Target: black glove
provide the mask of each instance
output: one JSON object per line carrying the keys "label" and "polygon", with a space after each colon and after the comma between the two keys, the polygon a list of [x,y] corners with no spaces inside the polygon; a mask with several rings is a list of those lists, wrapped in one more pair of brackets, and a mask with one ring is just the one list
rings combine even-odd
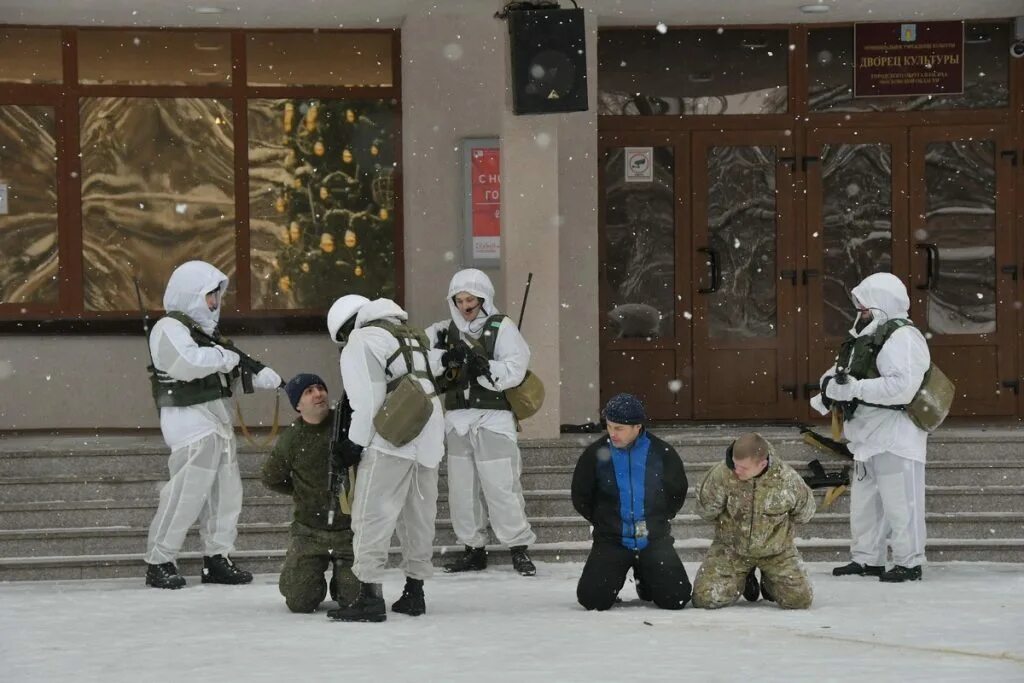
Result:
{"label": "black glove", "polygon": [[826,409],[831,410],[834,403],[835,402],[826,395],[826,390],[828,383],[834,379],[834,376],[827,376],[821,383],[820,391],[822,403]]}
{"label": "black glove", "polygon": [[466,360],[466,369],[468,374],[471,379],[475,379],[482,376],[490,379],[490,368],[488,359],[484,355],[477,353],[470,353]]}
{"label": "black glove", "polygon": [[363,447],[355,443],[349,439],[346,438],[336,444],[334,455],[342,466],[346,468],[355,466],[359,464],[363,450]]}
{"label": "black glove", "polygon": [[448,368],[460,368],[466,363],[468,352],[467,348],[464,344],[460,343],[447,350],[441,357],[441,363]]}

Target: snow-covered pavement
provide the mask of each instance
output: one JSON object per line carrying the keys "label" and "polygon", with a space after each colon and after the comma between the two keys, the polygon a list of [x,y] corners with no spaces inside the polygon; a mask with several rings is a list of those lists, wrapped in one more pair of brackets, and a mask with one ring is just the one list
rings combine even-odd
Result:
{"label": "snow-covered pavement", "polygon": [[[816,592],[814,606],[806,612],[785,612],[764,601],[713,612],[691,609],[668,613],[636,600],[631,578],[621,592],[625,602],[606,613],[587,613],[575,603],[575,584],[581,564],[538,564],[538,577],[523,579],[504,566],[462,577],[439,574],[426,585],[428,615],[416,619],[390,613],[386,624],[329,623],[323,612],[304,616],[289,613],[277,591],[275,575],[259,575],[251,587],[202,586],[194,576],[183,591],[162,591],[143,587],[141,564],[138,579],[0,584],[0,680],[7,681],[319,681],[453,681],[538,683],[542,682],[651,681],[1024,681],[1024,564],[957,563],[928,565],[923,583],[892,585],[861,577],[834,579],[827,564],[809,564]],[[395,570],[383,586],[389,603],[400,594],[402,577]],[[692,579],[697,565],[687,564]]]}

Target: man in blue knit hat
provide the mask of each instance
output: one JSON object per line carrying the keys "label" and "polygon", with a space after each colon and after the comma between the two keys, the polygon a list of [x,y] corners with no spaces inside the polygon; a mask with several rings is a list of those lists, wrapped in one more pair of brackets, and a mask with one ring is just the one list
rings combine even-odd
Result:
{"label": "man in blue knit hat", "polygon": [[587,447],[576,465],[571,490],[574,508],[593,526],[593,545],[577,587],[577,599],[587,610],[607,610],[614,604],[628,572],[632,569],[638,597],[665,609],[682,609],[690,599],[692,587],[684,567],[673,546],[671,521],[683,506],[688,488],[684,467],[678,454],[670,445],[645,430],[646,413],[641,400],[629,394],[619,394],[609,401],[603,412],[608,434]]}

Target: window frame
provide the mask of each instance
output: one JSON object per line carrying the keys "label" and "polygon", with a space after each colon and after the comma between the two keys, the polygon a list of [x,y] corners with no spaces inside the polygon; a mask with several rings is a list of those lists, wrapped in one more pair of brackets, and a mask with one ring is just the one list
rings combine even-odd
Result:
{"label": "window frame", "polygon": [[[255,30],[197,27],[167,29],[152,27],[47,27],[61,29],[63,76],[61,84],[0,83],[0,105],[54,107],[56,121],[58,220],[58,298],[56,304],[28,304],[0,302],[0,333],[50,334],[61,333],[134,334],[140,329],[141,311],[87,311],[84,305],[84,270],[79,106],[84,97],[172,98],[179,97],[222,99],[232,102],[234,155],[235,251],[234,297],[228,299],[221,327],[230,332],[274,334],[322,331],[325,309],[254,309],[251,302],[248,107],[250,99],[319,99],[390,100],[395,102],[394,122],[395,196],[394,220],[395,298],[400,305],[404,299],[404,269],[402,164],[401,29],[318,29],[317,34],[386,34],[391,36],[392,86],[248,86],[246,52],[248,37],[254,34],[314,33],[313,29],[282,28]],[[84,34],[116,30],[129,34],[144,31],[229,34],[232,78],[229,85],[172,85],[80,84],[78,76],[78,40]],[[4,24],[4,29],[41,28],[34,25]],[[150,309],[150,317],[157,317],[162,311]]]}

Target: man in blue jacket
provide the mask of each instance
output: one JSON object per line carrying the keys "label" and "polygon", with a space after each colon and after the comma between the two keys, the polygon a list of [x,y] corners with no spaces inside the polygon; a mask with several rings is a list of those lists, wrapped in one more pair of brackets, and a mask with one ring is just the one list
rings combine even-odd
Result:
{"label": "man in blue jacket", "polygon": [[692,589],[687,573],[673,546],[670,523],[684,503],[688,485],[682,461],[673,447],[644,430],[646,415],[643,404],[633,395],[620,394],[610,399],[603,412],[609,434],[586,448],[576,465],[571,490],[574,508],[593,525],[593,545],[577,587],[577,599],[587,610],[607,610],[614,604],[628,572],[632,568],[638,596],[643,600],[651,600],[662,609],[682,609],[690,598]]}

